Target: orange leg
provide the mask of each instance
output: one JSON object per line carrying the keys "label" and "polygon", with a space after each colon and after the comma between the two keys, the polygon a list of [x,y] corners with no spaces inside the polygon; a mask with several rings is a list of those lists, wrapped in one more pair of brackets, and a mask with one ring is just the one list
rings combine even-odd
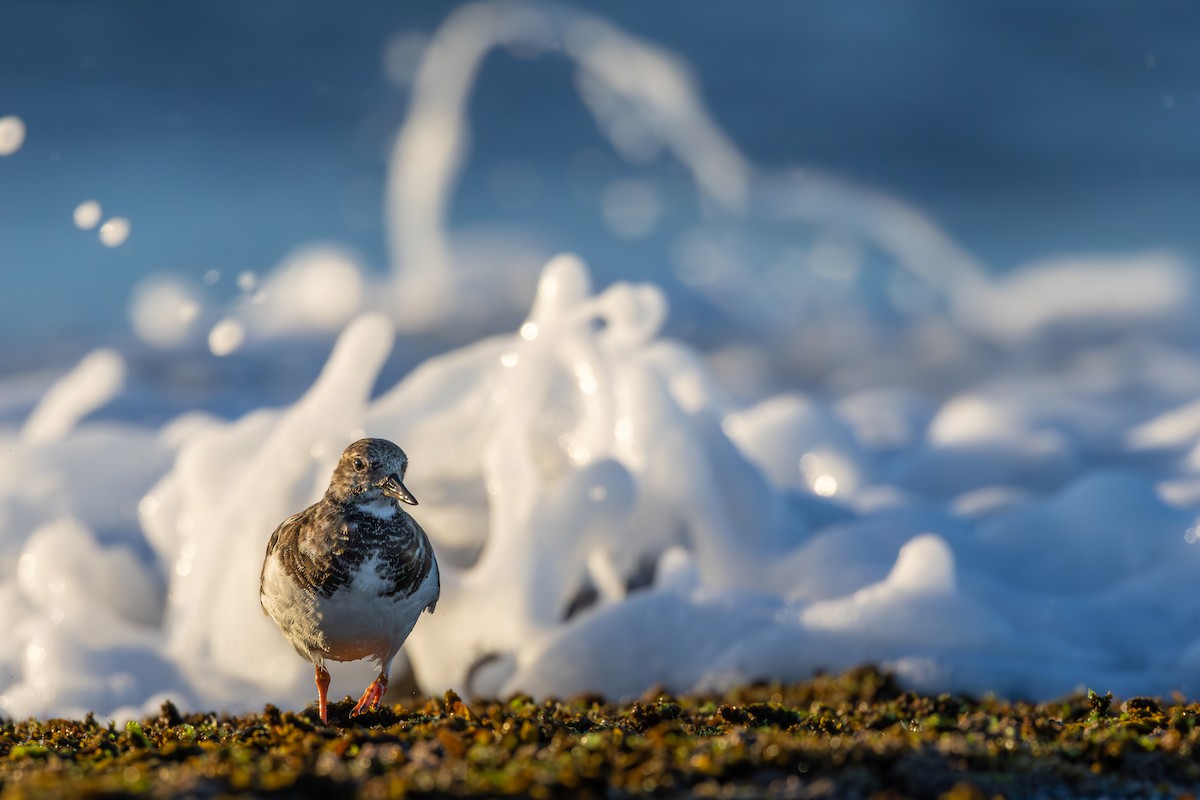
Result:
{"label": "orange leg", "polygon": [[386,673],[381,673],[367,688],[351,713],[352,717],[364,712],[377,709],[388,685],[388,677]]}
{"label": "orange leg", "polygon": [[330,683],[330,676],[327,670],[323,666],[319,664],[315,666],[315,680],[318,690],[318,707],[320,718],[323,723],[327,723],[327,694]]}

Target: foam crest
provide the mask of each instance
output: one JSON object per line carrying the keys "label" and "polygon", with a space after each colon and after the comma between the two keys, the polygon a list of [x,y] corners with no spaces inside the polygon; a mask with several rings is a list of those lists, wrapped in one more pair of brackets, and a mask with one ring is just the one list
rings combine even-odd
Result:
{"label": "foam crest", "polygon": [[88,354],[76,367],[61,378],[45,393],[27,419],[21,431],[22,439],[32,443],[43,443],[60,440],[87,414],[106,404],[122,389],[125,378],[125,362],[118,352],[108,349],[101,349]]}

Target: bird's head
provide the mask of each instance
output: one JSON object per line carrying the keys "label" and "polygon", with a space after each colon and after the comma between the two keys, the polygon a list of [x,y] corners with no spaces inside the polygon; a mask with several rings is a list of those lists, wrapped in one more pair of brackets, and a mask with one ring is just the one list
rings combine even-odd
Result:
{"label": "bird's head", "polygon": [[386,439],[367,438],[354,442],[345,449],[334,471],[326,497],[343,502],[371,502],[384,496],[415,506],[417,501],[404,485],[403,481],[408,465],[408,458],[402,449]]}

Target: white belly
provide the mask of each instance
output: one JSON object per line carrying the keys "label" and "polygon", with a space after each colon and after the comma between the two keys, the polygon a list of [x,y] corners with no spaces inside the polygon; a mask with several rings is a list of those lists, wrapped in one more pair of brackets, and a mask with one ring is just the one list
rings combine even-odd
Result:
{"label": "white belly", "polygon": [[275,562],[269,564],[264,576],[263,606],[299,653],[317,665],[326,660],[351,661],[370,657],[386,669],[413,628],[420,614],[437,595],[437,567],[435,562],[420,587],[412,595],[391,597],[379,594],[384,586],[375,569],[376,561],[367,560],[351,584],[343,587],[327,598],[298,587]]}

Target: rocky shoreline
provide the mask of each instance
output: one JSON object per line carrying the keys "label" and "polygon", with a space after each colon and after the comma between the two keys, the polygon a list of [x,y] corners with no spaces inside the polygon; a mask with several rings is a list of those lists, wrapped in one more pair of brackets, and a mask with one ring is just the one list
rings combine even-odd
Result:
{"label": "rocky shoreline", "polygon": [[638,701],[618,704],[595,697],[539,702],[520,696],[500,701],[464,701],[453,693],[394,706],[350,720],[350,698],[330,706],[330,726],[321,726],[312,707],[296,714],[270,707],[251,715],[183,714],[167,702],[157,717],[120,726],[94,720],[34,720],[0,723],[0,779],[4,796],[272,796],[396,797],[409,795],[618,797],[634,795],[713,797],[1107,797],[1188,796],[1200,782],[1200,703],[1135,697],[1120,703],[1094,692],[1041,704],[913,693],[872,667],[792,685],[760,684],[716,695],[677,696],[651,691]]}

